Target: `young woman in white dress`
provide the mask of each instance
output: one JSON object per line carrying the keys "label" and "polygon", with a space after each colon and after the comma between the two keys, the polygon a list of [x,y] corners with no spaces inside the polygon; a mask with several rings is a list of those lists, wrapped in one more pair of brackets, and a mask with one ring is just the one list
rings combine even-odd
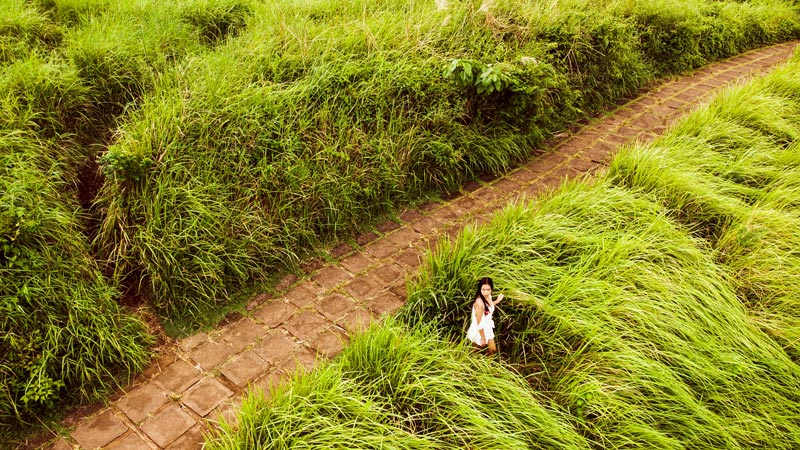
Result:
{"label": "young woman in white dress", "polygon": [[496,305],[504,298],[503,294],[498,295],[495,301],[492,298],[493,283],[491,278],[485,277],[479,280],[475,300],[472,307],[471,320],[471,324],[467,334],[468,339],[480,348],[487,348],[487,353],[492,354],[496,353],[497,349],[495,341],[493,315]]}

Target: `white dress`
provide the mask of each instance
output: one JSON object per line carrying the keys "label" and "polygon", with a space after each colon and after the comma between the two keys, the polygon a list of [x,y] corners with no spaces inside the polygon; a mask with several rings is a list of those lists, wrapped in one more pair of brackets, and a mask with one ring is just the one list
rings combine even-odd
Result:
{"label": "white dress", "polygon": [[[493,303],[489,302],[488,314],[485,313],[479,325],[476,316],[477,313],[474,306],[472,307],[471,324],[467,333],[467,338],[478,345],[482,346],[487,344],[489,339],[494,339],[495,335],[493,330],[495,325],[492,318],[495,307]],[[484,334],[486,338],[486,342],[483,343],[479,330],[484,330]]]}

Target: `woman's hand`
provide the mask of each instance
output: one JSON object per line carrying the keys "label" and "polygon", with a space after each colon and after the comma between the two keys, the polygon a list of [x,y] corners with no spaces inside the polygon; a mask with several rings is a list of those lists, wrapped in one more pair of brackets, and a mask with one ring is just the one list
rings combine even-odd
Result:
{"label": "woman's hand", "polygon": [[504,295],[503,294],[499,294],[494,302],[495,305],[499,303],[504,299]]}

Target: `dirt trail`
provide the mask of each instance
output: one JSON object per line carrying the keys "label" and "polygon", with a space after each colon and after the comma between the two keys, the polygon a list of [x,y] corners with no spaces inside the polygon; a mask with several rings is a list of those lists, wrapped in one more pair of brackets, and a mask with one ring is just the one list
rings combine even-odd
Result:
{"label": "dirt trail", "polygon": [[336,355],[345,346],[348,334],[385,315],[394,313],[405,301],[405,276],[415,273],[426,250],[444,234],[451,237],[468,224],[487,220],[477,212],[493,211],[524,196],[531,197],[554,187],[568,178],[602,169],[618,146],[636,140],[650,140],[664,132],[671,123],[724,87],[764,72],[790,58],[799,42],[795,41],[752,51],[711,65],[674,80],[663,82],[600,118],[594,119],[573,133],[564,133],[548,143],[542,154],[504,176],[466,184],[458,196],[401,212],[399,222],[387,221],[357,239],[358,250],[344,243],[331,250],[333,264],[308,263],[308,276],[301,279],[291,276],[284,279],[275,298],[263,293],[252,300],[250,314],[219,329],[183,339],[161,354],[149,368],[106,406],[96,406],[75,423],[64,423],[73,430],[68,438],[58,438],[45,446],[53,450],[84,449],[200,449],[204,430],[214,426],[220,416],[232,418],[243,396],[252,386],[263,388],[282,380],[295,371],[312,369],[320,360]]}

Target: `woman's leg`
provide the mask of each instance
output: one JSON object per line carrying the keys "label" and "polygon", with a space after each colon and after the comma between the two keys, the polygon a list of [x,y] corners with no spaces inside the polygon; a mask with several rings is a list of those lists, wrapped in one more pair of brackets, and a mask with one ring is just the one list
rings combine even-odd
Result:
{"label": "woman's leg", "polygon": [[495,354],[497,351],[496,342],[495,344],[495,339],[490,339],[489,338],[487,348],[488,346],[488,354]]}

